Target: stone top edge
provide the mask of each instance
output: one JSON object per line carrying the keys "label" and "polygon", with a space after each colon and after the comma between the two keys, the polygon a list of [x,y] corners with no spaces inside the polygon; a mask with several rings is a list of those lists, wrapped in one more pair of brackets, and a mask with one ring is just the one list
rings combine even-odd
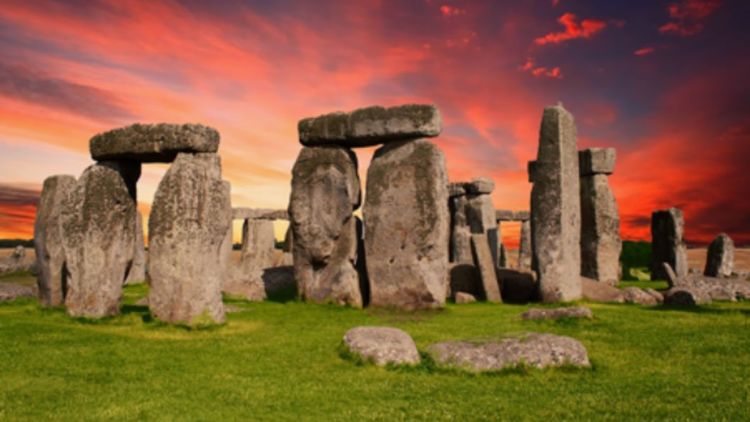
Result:
{"label": "stone top edge", "polygon": [[153,161],[172,161],[178,152],[195,153],[203,152],[208,153],[217,153],[220,140],[220,134],[216,129],[202,124],[194,123],[177,124],[173,123],[162,123],[148,124],[137,123],[114,129],[97,134],[91,138],[89,142],[90,152],[93,159],[98,161],[112,159],[125,159],[148,162]]}

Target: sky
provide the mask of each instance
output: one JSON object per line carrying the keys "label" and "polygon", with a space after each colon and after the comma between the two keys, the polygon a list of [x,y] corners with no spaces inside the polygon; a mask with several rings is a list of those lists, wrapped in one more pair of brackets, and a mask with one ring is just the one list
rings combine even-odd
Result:
{"label": "sky", "polygon": [[[55,174],[79,175],[91,163],[87,142],[96,133],[138,122],[202,123],[220,130],[223,177],[232,183],[232,206],[286,208],[290,191],[291,168],[300,149],[296,127],[301,118],[377,104],[434,103],[440,108],[444,122],[443,134],[433,140],[445,152],[450,180],[490,177],[497,183],[491,198],[498,209],[528,209],[530,189],[525,164],[535,158],[542,108],[560,102],[577,118],[579,147],[615,147],[618,161],[610,182],[619,204],[623,239],[649,240],[651,211],[675,206],[684,210],[687,241],[705,245],[723,231],[740,244],[750,243],[750,33],[750,2],[744,0],[608,1],[587,0],[471,1],[406,0],[148,1],[1,1],[0,18],[0,238],[32,238],[35,207],[44,177]],[[139,207],[147,216],[153,195],[168,165],[148,165],[139,182]],[[357,150],[363,184],[374,148]],[[517,225],[502,230],[508,244],[517,243]]]}

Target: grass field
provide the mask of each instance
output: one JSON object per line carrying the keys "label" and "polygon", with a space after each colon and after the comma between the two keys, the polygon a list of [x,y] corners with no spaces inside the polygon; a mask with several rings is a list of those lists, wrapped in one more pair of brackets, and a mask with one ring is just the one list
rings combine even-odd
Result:
{"label": "grass field", "polygon": [[[407,314],[286,302],[253,303],[229,301],[242,312],[229,314],[226,326],[194,331],[161,324],[150,319],[147,308],[133,304],[146,294],[146,286],[126,287],[123,315],[99,322],[70,319],[61,309],[43,310],[32,299],[0,304],[0,420],[481,420],[514,419],[581,420],[602,419],[741,420],[750,418],[750,302],[717,304],[692,310],[641,307],[633,305],[588,304],[596,315],[592,321],[524,322],[517,316],[529,306],[483,304],[449,305],[444,311]],[[421,350],[434,341],[464,338],[492,338],[526,331],[549,332],[575,337],[586,345],[593,365],[592,369],[520,370],[489,376],[437,371],[427,365],[403,370],[361,366],[340,357],[338,348],[345,331],[356,325],[390,325],[410,332]]]}

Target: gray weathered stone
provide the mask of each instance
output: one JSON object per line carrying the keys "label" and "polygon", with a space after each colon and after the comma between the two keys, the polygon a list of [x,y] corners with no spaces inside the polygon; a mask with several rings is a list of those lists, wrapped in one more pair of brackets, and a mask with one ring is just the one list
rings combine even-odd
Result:
{"label": "gray weathered stone", "polygon": [[603,175],[609,175],[613,173],[616,159],[616,150],[613,148],[589,148],[579,152],[580,176]]}
{"label": "gray weathered stone", "polygon": [[[220,267],[223,273],[222,277],[223,283],[231,279],[234,273],[234,266],[232,261],[233,243],[234,245],[233,233],[234,235],[233,226],[233,221],[230,221],[227,231],[220,247],[220,253],[219,257]],[[223,181],[223,185],[231,199],[231,183],[227,181]]]}
{"label": "gray weathered stone", "polygon": [[265,220],[289,220],[288,210],[282,209],[247,208],[239,207],[232,209],[232,218],[240,220],[252,219]]}
{"label": "gray weathered stone", "polygon": [[132,263],[135,244],[136,203],[127,187],[136,182],[123,180],[123,174],[133,174],[128,171],[116,170],[130,168],[130,164],[101,163],[90,166],[86,169],[69,194],[62,202],[60,220],[67,273],[66,282],[65,304],[69,315],[78,317],[99,318],[119,314],[123,285],[127,270]]}
{"label": "gray weathered stone", "polygon": [[531,219],[533,260],[532,265],[538,276],[541,298],[545,302],[573,301],[581,297],[580,267],[580,211],[578,153],[576,143],[576,129],[573,116],[560,105],[545,108],[540,131],[538,157],[534,166],[533,186],[531,194]]}
{"label": "gray weathered stone", "polygon": [[344,336],[343,343],[349,352],[358,356],[379,366],[384,366],[389,364],[398,365],[415,365],[421,361],[415,343],[407,333],[399,329],[388,327],[376,327],[364,326],[350,329]]}
{"label": "gray weathered stone", "polygon": [[359,206],[361,193],[356,157],[351,150],[340,147],[303,147],[292,170],[292,189],[289,204],[289,212],[294,241],[293,250],[295,274],[300,294],[305,300],[318,303],[332,303],[357,307],[363,307],[358,275],[355,265],[357,247],[356,224],[351,212]]}
{"label": "gray weathered stone", "polygon": [[461,263],[471,263],[473,259],[471,249],[471,229],[468,222],[467,211],[468,200],[465,194],[452,196],[449,199],[450,227],[450,262]]}
{"label": "gray weathered stone", "polygon": [[40,303],[45,306],[61,306],[64,302],[64,298],[67,288],[67,281],[65,271],[65,258],[63,246],[63,236],[60,221],[63,201],[75,187],[76,181],[74,176],[66,175],[49,176],[44,182],[37,210],[34,231],[34,241],[38,267],[37,283]]}
{"label": "gray weathered stone", "polygon": [[221,178],[221,167],[218,155],[209,153],[195,154],[180,153],[159,184],[153,203],[149,223],[149,270],[150,286],[149,307],[155,317],[166,322],[189,325],[205,325],[225,322],[225,314],[221,293],[226,270],[222,267],[223,244],[231,224],[231,204],[230,193]]}
{"label": "gray weathered stone", "polygon": [[638,305],[651,306],[656,305],[661,303],[662,301],[659,293],[655,291],[651,292],[635,287],[628,287],[623,290],[623,295],[625,303],[640,304]]}
{"label": "gray weathered stone", "polygon": [[364,207],[365,241],[368,274],[371,288],[371,306],[391,306],[409,309],[442,307],[446,298],[448,283],[449,212],[448,206],[447,172],[443,153],[432,143],[424,139],[387,144],[376,151],[368,170],[367,195]]}
{"label": "gray weathered stone", "polygon": [[134,251],[132,263],[126,277],[125,282],[126,285],[142,283],[146,281],[146,272],[147,258],[145,249],[145,245],[143,223],[143,218],[141,213],[137,211],[135,219],[135,232]]}
{"label": "gray weathered stone", "polygon": [[373,106],[356,110],[349,113],[337,112],[316,117],[303,119],[298,124],[299,138],[301,143],[306,146],[337,145],[348,147],[358,147],[371,146],[389,142],[425,137],[433,137],[439,135],[442,129],[442,120],[439,110],[433,105],[415,105],[411,104],[385,108],[378,106]]}
{"label": "gray weathered stone", "polygon": [[293,232],[291,224],[290,224],[287,229],[285,234],[284,241],[283,252],[286,253],[291,253],[293,250],[293,242],[294,244],[293,236]]}
{"label": "gray weathered stone", "polygon": [[581,278],[582,297],[587,300],[595,302],[616,303],[622,303],[626,300],[623,295],[622,290],[608,284],[599,282],[590,278],[582,277]]}
{"label": "gray weathered stone", "polygon": [[473,179],[469,182],[464,185],[467,194],[479,195],[482,194],[488,194],[492,193],[495,187],[495,183],[492,179],[485,177],[478,177]]}
{"label": "gray weathered stone", "polygon": [[521,223],[518,262],[518,269],[523,271],[531,269],[532,257],[531,232],[531,225],[529,221],[524,221]]}
{"label": "gray weathered stone", "polygon": [[465,207],[465,214],[471,233],[476,234],[485,234],[486,236],[493,262],[497,264],[499,257],[498,249],[499,245],[499,235],[498,226],[495,216],[495,210],[490,193],[494,187],[494,182],[486,178],[475,178],[468,186]]}
{"label": "gray weathered stone", "polygon": [[712,242],[709,246],[707,253],[707,258],[704,273],[704,275],[712,277],[731,277],[734,269],[734,243],[730,237],[725,233],[721,233]]}
{"label": "gray weathered stone", "polygon": [[682,211],[676,208],[671,208],[667,210],[655,211],[652,215],[651,227],[652,241],[652,258],[650,267],[652,280],[660,280],[667,279],[667,275],[662,264],[663,263],[668,263],[674,271],[678,278],[686,275],[688,271],[688,266],[686,246],[684,240],[684,223]]}
{"label": "gray weathered stone", "polygon": [[141,162],[172,162],[180,152],[205,153],[217,152],[220,138],[219,134],[215,129],[198,124],[136,124],[113,130],[96,135],[90,141],[90,150],[92,158],[97,161],[108,160],[133,160]]}
{"label": "gray weathered stone", "polygon": [[487,241],[486,235],[482,234],[472,234],[471,239],[475,265],[479,270],[482,285],[483,297],[487,302],[502,302],[502,300],[498,284],[495,269],[495,262],[492,258]]}
{"label": "gray weathered stone", "polygon": [[711,303],[711,298],[709,294],[702,289],[693,287],[674,287],[664,293],[664,304],[680,306],[691,306],[707,304]]}
{"label": "gray weathered stone", "polygon": [[509,338],[498,341],[479,342],[475,341],[456,341],[437,343],[429,346],[427,351],[431,356],[438,366],[463,369],[473,372],[480,372],[497,371],[522,365],[526,365],[537,368],[542,368],[569,365],[585,367],[590,366],[586,348],[578,341],[573,338],[549,334],[529,333],[519,338]]}
{"label": "gray weathered stone", "polygon": [[466,195],[466,190],[465,186],[467,182],[449,182],[448,187],[449,197],[460,196]]}
{"label": "gray weathered stone", "polygon": [[521,318],[525,320],[555,320],[567,318],[582,318],[589,319],[593,318],[593,313],[589,308],[581,307],[564,307],[562,308],[547,309],[541,308],[532,308],[521,314]]}
{"label": "gray weathered stone", "polygon": [[[580,241],[581,255],[581,275],[615,286],[619,281],[619,261],[622,244],[620,234],[620,220],[617,204],[613,193],[609,186],[607,174],[584,174],[580,180],[581,224],[581,237]],[[598,157],[598,152],[589,149],[582,151],[581,156]],[[610,173],[614,164],[612,159],[610,169]]]}
{"label": "gray weathered stone", "polygon": [[519,211],[507,210],[496,210],[495,219],[500,222],[505,221],[528,221],[530,218],[530,212],[523,210]]}
{"label": "gray weathered stone", "polygon": [[475,296],[469,293],[461,292],[456,292],[454,296],[454,300],[456,304],[464,304],[476,302],[477,300]]}
{"label": "gray weathered stone", "polygon": [[22,298],[32,298],[37,295],[34,290],[33,286],[28,286],[12,283],[0,282],[0,302],[11,301]]}
{"label": "gray weathered stone", "polygon": [[242,242],[239,268],[241,273],[248,273],[259,272],[274,265],[275,245],[275,237],[273,221],[269,220],[247,219],[243,222]]}

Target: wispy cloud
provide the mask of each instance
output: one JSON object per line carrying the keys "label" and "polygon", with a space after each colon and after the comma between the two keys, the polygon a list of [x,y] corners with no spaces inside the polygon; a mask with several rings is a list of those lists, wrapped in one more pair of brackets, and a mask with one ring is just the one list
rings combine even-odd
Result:
{"label": "wispy cloud", "polygon": [[632,53],[636,56],[644,56],[649,55],[655,52],[655,48],[651,47],[645,47],[637,50]]}
{"label": "wispy cloud", "polygon": [[535,39],[536,45],[555,44],[562,43],[573,39],[584,38],[589,38],[603,30],[607,25],[606,21],[595,19],[584,19],[579,22],[577,16],[571,13],[564,13],[557,21],[564,26],[565,30],[557,32],[552,32]]}
{"label": "wispy cloud", "polygon": [[694,35],[702,31],[704,27],[703,20],[715,12],[721,4],[721,0],[683,0],[677,3],[671,3],[667,9],[670,19],[668,22],[659,27],[659,31],[663,33],[671,33],[683,36],[689,36]]}

